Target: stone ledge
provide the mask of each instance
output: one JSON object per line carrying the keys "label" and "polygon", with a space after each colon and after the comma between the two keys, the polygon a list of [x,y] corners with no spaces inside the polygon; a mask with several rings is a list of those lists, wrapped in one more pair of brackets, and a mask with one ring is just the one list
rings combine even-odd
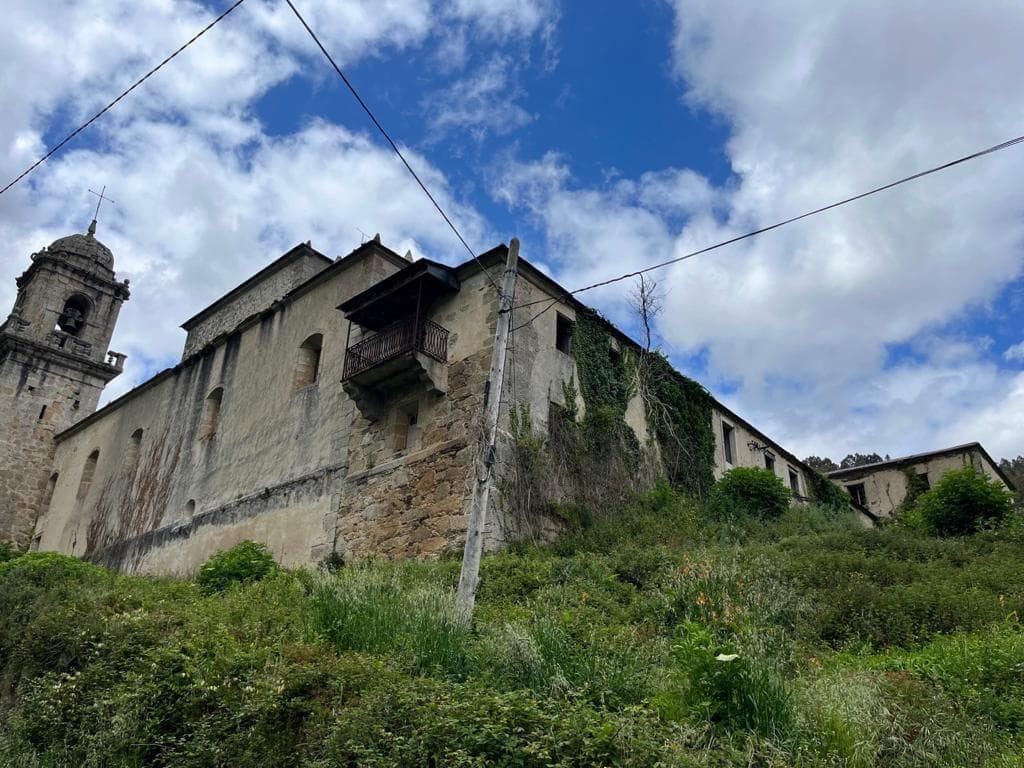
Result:
{"label": "stone ledge", "polygon": [[457,438],[438,443],[403,456],[398,457],[368,469],[348,475],[346,480],[350,482],[356,482],[379,475],[385,474],[403,466],[414,464],[438,454],[460,450],[466,446],[466,440],[462,438]]}

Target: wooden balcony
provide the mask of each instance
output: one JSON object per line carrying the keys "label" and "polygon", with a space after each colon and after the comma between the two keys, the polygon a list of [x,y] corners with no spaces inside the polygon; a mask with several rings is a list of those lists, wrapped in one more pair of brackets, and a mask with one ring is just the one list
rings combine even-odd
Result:
{"label": "wooden balcony", "polygon": [[420,353],[442,364],[447,363],[448,330],[428,318],[412,316],[395,322],[369,337],[354,344],[346,350],[342,382],[362,377],[367,384],[377,377],[360,376],[367,371],[415,353]]}

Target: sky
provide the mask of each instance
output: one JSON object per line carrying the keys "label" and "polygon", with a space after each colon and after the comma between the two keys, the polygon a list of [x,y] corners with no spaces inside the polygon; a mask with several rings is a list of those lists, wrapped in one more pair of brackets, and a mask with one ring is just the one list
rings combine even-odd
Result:
{"label": "sky", "polygon": [[[554,0],[294,0],[476,252],[519,236],[524,256],[571,289],[701,248],[1024,133],[1019,73],[1024,70],[1024,7],[1016,0],[843,0],[574,2]],[[979,439],[995,457],[1024,455],[1024,144],[653,273],[665,306],[655,325],[658,344],[684,372],[798,455],[907,454]],[[283,1],[249,0],[0,200],[0,314],[14,303],[15,281],[33,253],[62,235],[86,230],[101,185],[116,202],[101,210],[98,235],[115,253],[117,273],[132,284],[111,348],[128,354],[125,373],[108,386],[107,401],[178,361],[185,338],[180,323],[300,241],[338,257],[377,232],[392,249],[455,264],[468,255],[335,76]],[[8,0],[0,36],[0,179],[4,184],[227,6],[226,0]],[[636,330],[627,281],[578,296],[624,328]]]}

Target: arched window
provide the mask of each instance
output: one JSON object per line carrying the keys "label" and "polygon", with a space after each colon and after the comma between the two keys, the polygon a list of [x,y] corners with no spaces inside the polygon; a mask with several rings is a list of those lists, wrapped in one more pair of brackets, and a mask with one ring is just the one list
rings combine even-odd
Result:
{"label": "arched window", "polygon": [[100,454],[98,449],[89,454],[83,467],[82,473],[76,498],[77,501],[81,501],[86,498],[90,489]]}
{"label": "arched window", "polygon": [[218,428],[223,395],[223,387],[216,387],[207,397],[205,403],[203,417],[200,427],[199,434],[199,439],[211,439],[216,433]]}
{"label": "arched window", "polygon": [[65,303],[57,322],[57,329],[76,337],[84,327],[91,307],[91,303],[88,298],[81,294],[73,294]]}
{"label": "arched window", "polygon": [[143,428],[139,428],[134,431],[131,436],[125,454],[125,466],[129,468],[133,468],[139,460],[141,444],[144,432]]}
{"label": "arched window", "polygon": [[313,385],[318,381],[323,339],[322,333],[309,336],[299,347],[293,382],[296,389]]}
{"label": "arched window", "polygon": [[49,477],[39,512],[40,517],[46,514],[49,510],[58,480],[59,480],[59,472],[55,472]]}
{"label": "arched window", "polygon": [[185,506],[184,520],[191,520],[195,513],[196,503],[194,499],[189,499]]}

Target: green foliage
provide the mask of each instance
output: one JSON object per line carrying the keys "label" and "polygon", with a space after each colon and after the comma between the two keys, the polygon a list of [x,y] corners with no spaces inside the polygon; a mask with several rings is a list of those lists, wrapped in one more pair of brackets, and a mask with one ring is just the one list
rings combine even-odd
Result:
{"label": "green foliage", "polygon": [[711,521],[704,507],[664,485],[615,516],[609,515],[547,547],[535,545],[484,557],[474,626],[464,630],[450,620],[458,562],[351,562],[338,572],[281,572],[210,595],[189,582],[120,576],[71,558],[32,553],[0,567],[0,766],[109,766],[325,768],[336,766],[663,766],[676,768],[1016,766],[1024,749],[1024,645],[1018,618],[1024,610],[1024,542],[1001,529],[944,539],[897,527],[869,531],[823,507],[792,508],[779,518]]}
{"label": "green foliage", "polygon": [[970,467],[946,472],[934,487],[920,496],[913,508],[913,515],[928,530],[940,535],[952,536],[968,534],[988,526],[998,525],[1010,512],[1012,505],[1012,495],[1001,483]]}
{"label": "green foliage", "polygon": [[813,469],[806,476],[810,494],[815,503],[826,508],[837,511],[849,509],[850,498],[847,492],[818,471]]}
{"label": "green foliage", "polygon": [[573,351],[580,380],[580,388],[588,411],[606,409],[621,419],[625,411],[633,386],[630,368],[626,364],[627,354],[612,355],[612,340],[608,324],[594,311],[582,311],[577,314],[573,342]]}
{"label": "green foliage", "polygon": [[788,510],[791,492],[774,473],[766,469],[742,467],[737,467],[730,470],[714,485],[708,501],[708,509],[712,516],[720,520],[751,518],[762,519],[775,519],[780,517]]}
{"label": "green foliage", "polygon": [[441,583],[405,582],[401,570],[363,563],[346,569],[331,577],[317,579],[310,590],[310,625],[313,631],[339,651],[355,651],[390,655],[416,675],[438,670],[446,674],[457,674],[463,670],[466,652],[466,631],[456,618],[453,592]]}
{"label": "green foliage", "polygon": [[0,564],[18,557],[20,553],[14,548],[11,542],[4,541],[0,541]]}
{"label": "green foliage", "polygon": [[714,482],[713,472],[715,443],[711,414],[712,398],[700,384],[676,372],[666,358],[659,353],[651,353],[644,356],[646,386],[649,390],[648,417],[658,442],[669,481],[673,487],[698,499],[706,498]]}
{"label": "green foliage", "polygon": [[208,594],[224,591],[234,584],[257,581],[277,571],[277,566],[271,554],[264,544],[246,540],[229,549],[216,553],[201,567],[197,576],[197,582],[202,590]]}

